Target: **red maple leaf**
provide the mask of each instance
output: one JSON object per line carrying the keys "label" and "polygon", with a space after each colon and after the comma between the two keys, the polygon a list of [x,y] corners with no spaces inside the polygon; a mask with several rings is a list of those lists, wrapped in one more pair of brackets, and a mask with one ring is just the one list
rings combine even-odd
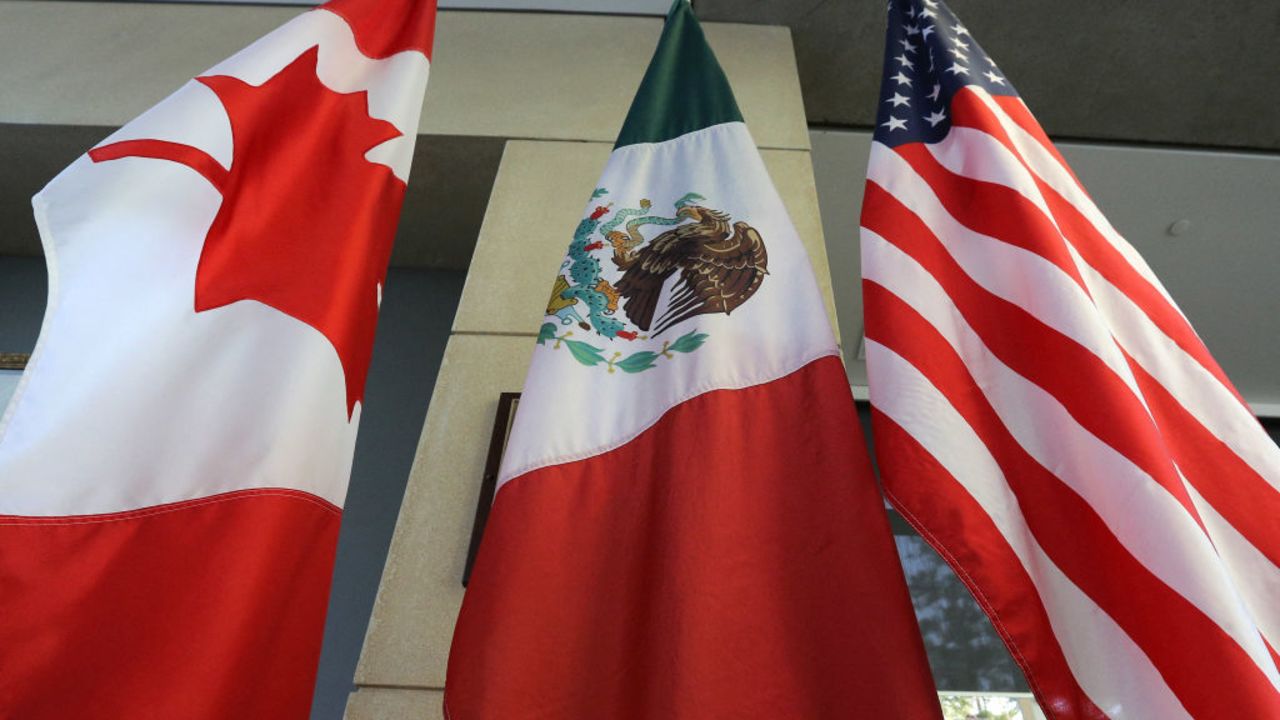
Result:
{"label": "red maple leaf", "polygon": [[406,185],[387,167],[366,161],[365,152],[401,133],[390,123],[369,117],[367,93],[336,93],[321,83],[315,73],[319,47],[312,47],[259,87],[228,76],[197,77],[219,97],[230,119],[234,157],[229,171],[202,150],[183,144],[156,140],[134,140],[111,144],[89,151],[95,163],[130,156],[171,160],[197,170],[219,190],[224,198],[205,240],[196,276],[195,309],[199,313],[242,300],[257,300],[315,328],[331,342],[345,371],[348,417],[363,395],[377,320],[379,287],[384,280]]}

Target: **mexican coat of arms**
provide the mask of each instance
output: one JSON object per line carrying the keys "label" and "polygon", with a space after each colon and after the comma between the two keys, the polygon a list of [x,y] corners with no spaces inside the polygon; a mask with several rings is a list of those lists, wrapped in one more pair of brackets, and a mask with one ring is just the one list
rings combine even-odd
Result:
{"label": "mexican coat of arms", "polygon": [[[673,353],[691,353],[703,344],[709,336],[694,330],[656,346],[657,338],[686,320],[703,314],[730,313],[755,295],[768,272],[767,250],[759,232],[745,221],[733,222],[727,213],[705,206],[703,196],[690,192],[675,202],[671,218],[651,212],[653,203],[643,198],[638,207],[613,210],[612,203],[601,205],[580,222],[552,290],[537,344],[554,343],[553,348],[566,347],[574,358],[586,366],[604,365],[612,372],[638,373],[655,366],[660,358],[673,359]],[[652,345],[629,353],[617,351],[607,358],[604,349],[591,343],[592,336]],[[647,226],[667,228],[647,239],[641,231]],[[593,193],[593,201],[609,193],[601,187]]]}

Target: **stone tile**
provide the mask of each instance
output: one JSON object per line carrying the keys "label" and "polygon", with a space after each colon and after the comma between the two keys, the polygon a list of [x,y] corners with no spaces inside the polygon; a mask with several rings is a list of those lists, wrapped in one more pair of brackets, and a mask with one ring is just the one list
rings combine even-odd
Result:
{"label": "stone tile", "polygon": [[443,720],[442,700],[443,692],[439,690],[425,690],[402,688],[359,688],[350,695],[344,718],[348,720]]}
{"label": "stone tile", "polygon": [[[592,191],[612,148],[609,144],[536,141],[510,141],[501,162],[454,325],[454,332],[534,335],[541,321],[551,284]],[[826,300],[829,317],[835,319],[835,308],[815,184],[808,151],[763,150],[764,161],[796,227],[807,248]]]}
{"label": "stone tile", "polygon": [[[424,132],[550,139],[577,139],[613,142],[657,43],[661,19],[555,14],[454,13],[442,11],[423,121]],[[708,39],[732,84],[740,106],[759,143],[764,147],[808,148],[807,129],[790,35],[785,28],[738,24],[704,25]]]}
{"label": "stone tile", "polygon": [[521,390],[534,343],[530,338],[454,335],[447,346],[401,509],[355,678],[356,685],[399,686],[417,688],[442,688],[454,624],[463,593],[461,582],[486,455],[500,392]]}

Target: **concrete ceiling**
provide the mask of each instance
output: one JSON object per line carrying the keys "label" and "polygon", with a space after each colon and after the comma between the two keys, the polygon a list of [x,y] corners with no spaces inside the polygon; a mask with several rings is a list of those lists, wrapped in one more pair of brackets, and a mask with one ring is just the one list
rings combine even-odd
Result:
{"label": "concrete ceiling", "polygon": [[[1280,106],[1276,85],[1280,80],[1280,3],[1275,0],[1235,0],[1229,3],[1207,3],[1200,0],[1019,0],[949,0],[949,5],[1013,83],[1052,137],[1280,151]],[[883,46],[885,0],[693,0],[702,20],[783,25],[792,29],[808,120],[813,125],[866,128],[874,122]]]}
{"label": "concrete ceiling", "polygon": [[[1280,108],[1273,85],[1280,77],[1280,3],[1273,0],[1235,0],[1228,4],[1211,4],[1196,0],[1023,0],[1013,3],[990,0],[951,0],[949,4],[1015,85],[1051,136],[1058,138],[1168,144],[1183,146],[1280,150]],[[692,0],[699,17],[705,21],[787,26],[792,31],[808,122],[821,127],[868,128],[873,122],[879,90],[884,27],[884,0]],[[529,10],[596,13],[662,14],[669,5],[669,0],[440,0],[443,8]],[[185,0],[191,2],[315,5],[315,0]]]}

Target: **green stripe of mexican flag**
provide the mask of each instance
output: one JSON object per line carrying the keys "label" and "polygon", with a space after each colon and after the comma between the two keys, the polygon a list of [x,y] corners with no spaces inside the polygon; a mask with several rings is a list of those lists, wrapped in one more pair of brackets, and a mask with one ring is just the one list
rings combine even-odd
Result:
{"label": "green stripe of mexican flag", "polygon": [[670,10],[658,45],[619,134],[615,149],[634,144],[663,142],[700,129],[727,122],[742,122],[743,118],[724,72],[707,42],[704,34],[687,0],[675,0]]}
{"label": "green stripe of mexican flag", "polygon": [[847,380],[808,258],[752,140],[724,76],[687,3],[679,0],[670,13],[657,51],[553,285],[500,474],[498,490],[457,625],[446,682],[446,715],[452,720],[723,718],[939,718],[938,705],[880,496],[869,466]]}

